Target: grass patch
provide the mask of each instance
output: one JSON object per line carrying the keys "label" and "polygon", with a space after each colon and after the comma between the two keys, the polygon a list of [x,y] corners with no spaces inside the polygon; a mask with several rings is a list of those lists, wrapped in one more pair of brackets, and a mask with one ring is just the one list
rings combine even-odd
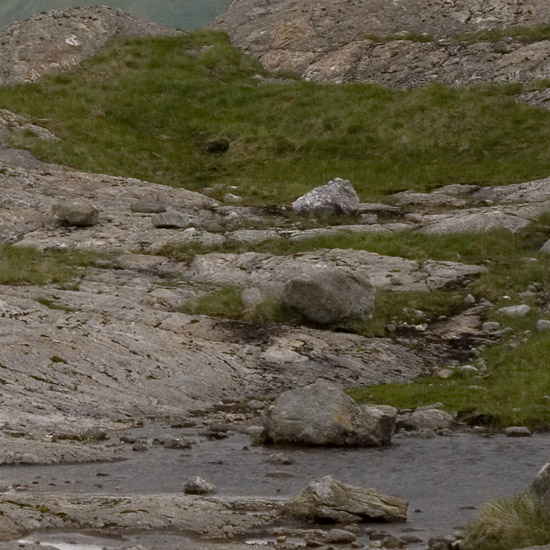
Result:
{"label": "grass patch", "polygon": [[[30,148],[39,158],[90,171],[133,177],[196,190],[214,188],[213,196],[221,198],[232,184],[248,204],[283,204],[338,175],[351,180],[363,200],[373,200],[402,189],[429,190],[448,183],[502,184],[542,177],[550,173],[550,157],[546,148],[550,138],[550,112],[517,104],[513,98],[519,87],[508,85],[478,86],[460,90],[434,85],[408,91],[392,90],[373,85],[353,84],[323,85],[297,80],[262,81],[254,76],[265,73],[257,62],[234,50],[223,33],[200,31],[185,36],[126,40],[115,43],[72,72],[48,76],[36,83],[0,88],[0,107],[25,115],[61,136],[61,142],[44,142],[30,136],[19,136],[12,145]],[[228,149],[210,145],[224,141]]]}
{"label": "grass patch", "polygon": [[258,304],[247,308],[243,302],[241,297],[243,289],[237,286],[226,285],[217,290],[203,295],[182,305],[182,312],[197,315],[205,315],[228,319],[242,320],[254,322],[264,322],[298,324],[304,320],[298,314],[281,304],[274,298],[267,296]]}
{"label": "grass patch", "polygon": [[[485,42],[497,42],[506,39],[511,39],[518,42],[527,43],[532,43],[550,39],[550,25],[542,24],[536,25],[486,29],[479,31],[459,34],[451,39],[455,42],[466,42],[470,43]],[[431,34],[415,32],[402,32],[388,35],[366,34],[361,38],[372,40],[378,43],[385,43],[402,40],[423,43],[436,42],[437,38]]]}
{"label": "grass patch", "polygon": [[544,511],[527,492],[512,499],[495,501],[485,504],[477,517],[466,529],[466,536],[461,546],[466,550],[508,550],[550,544],[550,512]]}
{"label": "grass patch", "polygon": [[[550,409],[548,405],[550,397],[550,367],[547,359],[550,353],[550,338],[543,334],[538,334],[525,341],[507,342],[503,345],[496,345],[488,349],[482,354],[487,368],[478,374],[468,374],[457,371],[451,378],[443,380],[437,377],[427,377],[418,379],[410,383],[377,385],[352,390],[350,395],[362,403],[370,402],[390,404],[399,408],[413,408],[441,401],[449,412],[458,412],[458,419],[472,425],[483,425],[495,427],[514,425],[525,425],[533,429],[548,429],[550,425]],[[531,328],[534,328],[534,319],[531,319]]]}
{"label": "grass patch", "polygon": [[[35,249],[26,247],[15,247],[11,245],[0,245],[0,284],[11,285],[20,285],[24,284],[37,285],[69,283],[82,273],[82,268],[93,266],[96,261],[105,256],[98,253],[92,252],[62,251],[49,251],[41,252]],[[41,301],[46,305],[51,305]]]}
{"label": "grass patch", "polygon": [[462,42],[496,42],[508,38],[524,43],[531,43],[550,39],[550,25],[540,24],[537,25],[487,29],[475,32],[458,35],[455,39]]}

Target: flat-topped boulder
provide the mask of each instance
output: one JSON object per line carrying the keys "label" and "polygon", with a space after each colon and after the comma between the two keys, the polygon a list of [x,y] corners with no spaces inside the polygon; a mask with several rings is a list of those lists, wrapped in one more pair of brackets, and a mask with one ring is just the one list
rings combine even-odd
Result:
{"label": "flat-topped boulder", "polygon": [[325,522],[329,521],[347,523],[352,523],[364,521],[406,521],[408,502],[402,499],[383,494],[376,490],[349,485],[342,483],[330,476],[326,476],[318,481],[312,482],[304,491],[284,505],[283,512],[294,517]]}

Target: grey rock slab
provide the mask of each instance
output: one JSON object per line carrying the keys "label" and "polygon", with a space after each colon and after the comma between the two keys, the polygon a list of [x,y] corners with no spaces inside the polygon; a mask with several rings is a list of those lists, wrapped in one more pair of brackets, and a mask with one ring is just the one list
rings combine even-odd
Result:
{"label": "grey rock slab", "polygon": [[346,215],[351,216],[356,215],[359,209],[360,202],[357,194],[350,182],[341,178],[335,178],[324,185],[316,188],[294,201],[291,206],[294,213],[301,215],[327,215],[331,216],[340,215]]}
{"label": "grey rock slab", "polygon": [[[543,78],[548,72],[548,40],[526,45],[520,41],[506,41],[506,47],[496,47],[493,41],[459,42],[457,35],[495,27],[502,28],[534,24],[550,19],[550,9],[544,0],[533,0],[527,3],[510,0],[492,0],[485,2],[462,0],[434,3],[421,0],[409,0],[406,4],[368,0],[360,5],[339,0],[329,0],[321,5],[311,5],[303,0],[285,0],[258,5],[252,0],[245,0],[231,5],[226,12],[215,20],[214,26],[229,33],[232,42],[256,57],[270,70],[291,70],[311,80],[338,82],[352,81],[371,82],[404,88],[435,82],[443,82],[453,87],[489,81],[508,82]],[[411,40],[378,40],[377,36],[384,37],[404,31],[435,36],[435,40],[423,42]]]}
{"label": "grey rock slab", "polygon": [[154,227],[159,228],[171,228],[180,229],[189,227],[191,223],[190,217],[183,213],[172,210],[168,210],[168,211],[155,214],[152,218],[151,221]]}
{"label": "grey rock slab", "polygon": [[283,509],[284,513],[294,517],[322,521],[328,520],[345,523],[351,523],[363,521],[406,521],[407,509],[408,504],[405,500],[383,494],[373,489],[362,488],[344,484],[329,476],[325,476],[321,480],[313,482],[300,494],[286,503]]}
{"label": "grey rock slab", "polygon": [[[49,431],[72,431],[100,425],[104,429],[116,428],[119,419],[181,415],[192,409],[209,406],[226,399],[241,400],[252,393],[273,396],[290,387],[311,383],[320,377],[336,379],[347,385],[407,379],[430,371],[429,359],[388,340],[295,327],[279,327],[259,337],[255,326],[186,315],[162,306],[150,307],[149,295],[162,287],[162,279],[146,273],[98,270],[96,280],[91,272],[81,283],[81,291],[27,287],[0,287],[0,312],[2,347],[2,413],[4,421],[18,425],[23,421],[44,438]],[[0,455],[8,463],[20,461],[22,454],[33,453],[42,462],[59,461],[63,455],[73,460],[106,458],[102,448],[97,452],[86,446],[70,455],[59,443],[48,445],[39,440],[13,439]],[[52,301],[52,308],[37,302],[40,297]],[[171,302],[178,301],[178,287],[170,287],[176,296]]]}
{"label": "grey rock slab", "polygon": [[367,234],[392,232],[409,231],[416,228],[415,224],[395,222],[382,224],[376,223],[372,224],[352,225],[342,225],[309,229],[289,231],[281,232],[281,235],[295,241],[320,236],[326,236],[337,235],[342,233],[355,234]]}
{"label": "grey rock slab", "polygon": [[[152,227],[150,216],[139,215],[131,211],[131,205],[136,201],[154,195],[177,211],[182,212],[198,222],[217,216],[212,209],[217,206],[217,202],[197,193],[129,178],[120,178],[104,175],[70,171],[41,171],[12,166],[0,165],[0,219],[4,219],[2,231],[10,241],[40,248],[69,248],[126,251],[139,251],[172,243],[208,240],[224,241],[224,236],[207,234],[199,231],[194,234]],[[93,204],[101,213],[101,224],[91,227],[82,227],[77,231],[55,225],[51,213],[55,204],[81,200]]]}
{"label": "grey rock slab", "polygon": [[390,444],[396,418],[396,411],[392,414],[374,407],[361,406],[357,404],[337,385],[320,379],[314,384],[286,392],[279,396],[274,403],[266,407],[263,417],[267,440],[276,443],[325,446],[378,446]]}
{"label": "grey rock slab", "polygon": [[279,298],[287,281],[309,271],[313,268],[329,268],[338,266],[368,277],[374,287],[402,291],[425,291],[438,289],[459,282],[464,278],[485,272],[485,267],[449,262],[427,261],[414,261],[396,257],[384,256],[366,251],[321,249],[316,251],[295,255],[291,257],[254,253],[231,254],[213,253],[195,257],[188,266],[182,266],[180,274],[195,282],[207,282],[213,284],[236,284],[245,287],[254,286]]}
{"label": "grey rock slab", "polygon": [[420,231],[424,233],[431,234],[468,233],[485,232],[497,229],[505,229],[514,233],[523,229],[529,224],[529,220],[516,215],[519,213],[506,213],[501,208],[481,209],[458,211],[445,213],[424,215],[422,219],[422,226]]}
{"label": "grey rock slab", "polygon": [[341,268],[319,269],[313,268],[300,276],[289,280],[284,287],[282,299],[284,304],[299,311],[305,317],[313,322],[326,325],[347,319],[354,319],[365,320],[371,317],[374,309],[376,292],[370,281],[365,275],[356,273]]}
{"label": "grey rock slab", "polygon": [[472,195],[473,200],[491,200],[502,204],[509,203],[536,203],[545,202],[550,200],[550,178],[542,178],[544,179],[533,180],[516,184],[488,187],[484,187]]}
{"label": "grey rock slab", "polygon": [[88,495],[38,494],[28,494],[0,495],[0,528],[4,538],[14,538],[33,531],[90,531],[120,534],[130,531],[153,532],[168,530],[211,539],[225,539],[244,535],[269,526],[276,517],[281,505],[277,501],[241,498],[210,497],[187,495]]}

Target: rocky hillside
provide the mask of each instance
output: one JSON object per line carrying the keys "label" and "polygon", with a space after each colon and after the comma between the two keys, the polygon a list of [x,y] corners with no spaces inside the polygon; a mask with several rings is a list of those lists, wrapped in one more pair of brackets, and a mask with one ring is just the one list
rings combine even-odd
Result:
{"label": "rocky hillside", "polygon": [[92,4],[104,5],[120,9],[137,17],[168,26],[186,29],[191,29],[203,27],[228,6],[228,0],[157,0],[153,2],[146,0],[104,0],[96,3],[91,0],[27,0],[23,2],[19,0],[3,0],[0,6],[0,28],[15,21],[19,21],[41,12],[72,7],[86,7]]}
{"label": "rocky hillside", "polygon": [[148,36],[164,34],[172,34],[177,31],[138,19],[119,10],[102,6],[54,11],[36,15],[22,22],[17,22],[0,30],[0,85],[32,81],[49,72],[70,69],[97,52],[111,39],[121,36]]}
{"label": "rocky hillside", "polygon": [[[299,0],[272,1],[236,0],[223,15],[216,19],[214,26],[228,32],[234,44],[255,56],[269,69],[294,71],[314,81],[349,81],[372,82],[404,88],[431,82],[440,82],[458,86],[487,81],[506,82],[525,82],[549,77],[550,73],[550,44],[541,26],[550,23],[550,5],[545,0],[494,0],[474,2],[463,0],[436,1],[416,0],[391,2],[386,0],[367,0],[359,2],[343,2],[336,0],[315,4]],[[531,32],[526,34],[524,27],[531,27]],[[475,34],[483,31],[493,31],[489,34]]]}

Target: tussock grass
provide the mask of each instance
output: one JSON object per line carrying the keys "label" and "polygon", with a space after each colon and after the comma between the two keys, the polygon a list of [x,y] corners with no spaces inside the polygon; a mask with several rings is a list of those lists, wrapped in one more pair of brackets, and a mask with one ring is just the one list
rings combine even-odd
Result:
{"label": "tussock grass", "polygon": [[473,42],[481,42],[479,41],[496,42],[507,38],[511,38],[517,41],[525,43],[531,43],[550,39],[550,25],[542,24],[527,26],[518,26],[503,28],[497,28],[482,30],[477,32],[461,34],[456,37],[456,41]]}
{"label": "tussock grass", "polygon": [[[455,36],[451,39],[456,42],[467,42],[471,43],[484,42],[497,42],[506,39],[512,39],[519,42],[526,43],[531,43],[550,39],[550,25],[542,24],[536,25],[486,29],[474,32],[464,33]],[[379,43],[384,43],[401,40],[424,43],[437,41],[436,37],[428,33],[410,32],[402,32],[400,33],[384,35],[371,34],[367,34],[362,37],[364,39],[369,39]]]}
{"label": "tussock grass", "polygon": [[82,268],[92,266],[102,255],[92,252],[62,251],[52,251],[40,252],[35,249],[27,247],[16,247],[9,245],[0,245],[0,284],[11,285],[19,285],[24,284],[37,285],[67,283],[75,279],[81,272]]}
{"label": "tussock grass", "polygon": [[[373,200],[402,189],[428,190],[449,183],[474,183],[486,185],[517,182],[548,175],[550,162],[546,144],[550,141],[550,112],[516,104],[513,97],[522,87],[506,85],[451,89],[438,84],[404,92],[365,84],[323,85],[291,79],[262,79],[268,76],[257,62],[233,49],[223,33],[200,31],[185,36],[128,40],[115,43],[73,72],[45,77],[39,83],[0,88],[0,105],[46,125],[63,139],[57,143],[41,142],[28,136],[19,136],[13,145],[28,147],[41,158],[88,170],[138,178],[198,190],[214,187],[213,196],[221,199],[230,185],[237,185],[247,204],[281,204],[336,176],[350,179],[363,200]],[[230,147],[224,152],[206,145],[217,139],[227,139]]]}
{"label": "tussock grass", "polygon": [[241,299],[243,289],[234,285],[224,285],[218,289],[200,296],[183,304],[181,308],[182,312],[197,315],[207,315],[213,317],[259,322],[297,324],[303,321],[300,316],[271,297],[267,296],[258,304],[250,308],[246,308]]}
{"label": "tussock grass", "polygon": [[550,425],[550,413],[547,396],[550,395],[550,368],[548,364],[550,349],[550,339],[544,335],[536,335],[531,339],[520,343],[514,348],[504,345],[491,347],[482,354],[488,369],[476,375],[457,372],[449,379],[443,380],[436,377],[421,378],[409,383],[380,385],[351,390],[351,395],[360,402],[370,402],[390,404],[399,408],[411,408],[441,401],[449,412],[458,412],[458,419],[473,425],[483,425],[496,427],[512,425],[526,425],[533,429],[548,429]]}
{"label": "tussock grass", "polygon": [[546,511],[540,508],[533,497],[527,492],[512,499],[492,501],[484,505],[478,516],[466,529],[466,536],[462,545],[465,550],[511,550],[533,546],[545,545],[550,543],[550,511]]}

